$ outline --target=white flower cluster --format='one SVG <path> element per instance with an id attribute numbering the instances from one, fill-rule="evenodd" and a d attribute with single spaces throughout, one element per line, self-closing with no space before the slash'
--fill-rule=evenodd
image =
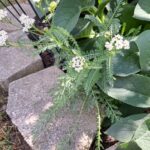
<path id="1" fill-rule="evenodd" d="M 118 50 L 123 49 L 130 49 L 130 45 L 129 41 L 124 39 L 121 35 L 117 34 L 119 35 L 115 35 L 110 42 L 106 42 L 105 45 L 106 49 L 108 49 L 110 51 L 114 49 Z"/>
<path id="2" fill-rule="evenodd" d="M 28 31 L 33 25 L 35 21 L 33 18 L 31 18 L 28 16 L 24 14 L 22 14 L 19 19 L 22 25 L 24 26 L 23 29 L 24 32 L 28 32 Z"/>
<path id="3" fill-rule="evenodd" d="M 79 72 L 83 69 L 85 62 L 85 58 L 81 56 L 75 56 L 77 57 L 73 57 L 71 63 L 72 61 L 72 66 L 75 70 L 75 71 Z"/>
<path id="4" fill-rule="evenodd" d="M 0 21 L 6 17 L 7 17 L 7 11 L 2 9 L 0 9 Z"/>
<path id="5" fill-rule="evenodd" d="M 33 0 L 34 3 L 38 3 L 42 0 Z"/>
<path id="6" fill-rule="evenodd" d="M 6 31 L 2 30 L 0 32 L 0 46 L 2 46 L 6 45 L 6 40 L 8 39 L 8 35 Z"/>

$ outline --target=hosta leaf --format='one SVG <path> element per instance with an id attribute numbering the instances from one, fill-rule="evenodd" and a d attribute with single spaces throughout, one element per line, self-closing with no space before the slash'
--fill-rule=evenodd
<path id="1" fill-rule="evenodd" d="M 125 77 L 126 76 L 130 76 L 128 75 L 134 74 L 140 71 L 139 59 L 137 55 L 135 54 L 137 53 L 133 53 L 129 51 L 131 50 L 127 51 L 124 51 L 120 53 L 117 54 L 113 59 L 113 71 L 114 75 Z"/>
<path id="2" fill-rule="evenodd" d="M 150 131 L 148 131 L 142 135 L 140 135 L 142 136 L 135 140 L 135 141 L 139 147 L 143 150 L 149 150 L 150 148 Z"/>
<path id="3" fill-rule="evenodd" d="M 122 119 L 118 121 L 109 128 L 106 132 L 109 136 L 110 135 L 116 139 L 122 142 L 129 142 L 133 140 L 134 142 L 133 136 L 134 138 L 134 135 L 137 130 L 146 120 L 150 118 L 150 115 L 144 114 L 137 114 L 139 115 L 134 115 L 124 118 L 122 118 Z"/>
<path id="4" fill-rule="evenodd" d="M 84 19 L 81 18 L 81 20 L 80 18 L 76 26 L 73 30 L 72 33 L 73 35 L 76 39 L 85 38 L 89 37 L 93 30 L 92 31 L 92 26 L 88 20 Z"/>
<path id="5" fill-rule="evenodd" d="M 135 41 L 139 49 L 140 53 L 140 61 L 141 69 L 144 71 L 150 71 L 150 30 L 146 30 L 148 31 L 145 31 L 139 35 L 139 37 L 135 40 L 137 41 Z"/>
<path id="6" fill-rule="evenodd" d="M 76 1 L 78 2 L 74 2 L 74 0 L 61 0 L 56 10 L 53 20 L 53 25 L 65 28 L 66 30 L 70 32 L 75 26 L 77 24 L 79 17 L 79 16 L 81 12 L 81 6 L 79 0 Z"/>
<path id="7" fill-rule="evenodd" d="M 141 148 L 139 148 L 137 144 L 135 143 L 137 142 L 132 141 L 131 142 L 125 143 L 120 144 L 117 148 L 116 150 L 141 150 Z"/>
<path id="8" fill-rule="evenodd" d="M 86 7 L 86 6 L 94 4 L 94 0 L 75 0 L 77 1 L 71 0 L 61 0 L 55 12 L 55 14 L 53 20 L 53 25 L 65 28 L 66 30 L 70 32 L 74 28 L 78 21 L 80 14 L 82 10 L 82 8 Z"/>
<path id="9" fill-rule="evenodd" d="M 109 96 L 121 101 L 130 105 L 137 107 L 146 108 L 150 107 L 150 78 L 145 76 L 139 75 L 135 74 L 137 75 L 132 75 L 128 77 L 118 77 L 114 82 L 114 87 L 109 89 L 108 89 L 107 93 Z"/>
<path id="10" fill-rule="evenodd" d="M 123 11 L 122 11 L 120 16 L 119 17 L 120 21 L 126 25 L 125 29 L 125 33 L 126 31 L 128 33 L 130 29 L 139 27 L 139 26 L 143 24 L 143 22 L 134 18 L 133 17 L 135 6 L 131 4 L 128 4 L 123 6 Z"/>
<path id="11" fill-rule="evenodd" d="M 141 20 L 150 21 L 150 1 L 148 0 L 139 0 L 139 1 L 136 6 L 135 9 L 134 14 L 134 18 Z"/>

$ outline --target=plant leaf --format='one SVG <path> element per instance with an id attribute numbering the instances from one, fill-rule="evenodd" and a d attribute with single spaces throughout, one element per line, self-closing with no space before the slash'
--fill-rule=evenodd
<path id="1" fill-rule="evenodd" d="M 53 25 L 57 26 L 62 27 L 68 31 L 70 32 L 74 28 L 78 21 L 80 13 L 81 13 L 81 6 L 79 0 L 75 3 L 74 4 L 74 0 L 61 0 L 56 10 L 53 20 Z"/>
<path id="2" fill-rule="evenodd" d="M 128 77 L 122 78 L 124 77 L 118 77 L 114 82 L 114 86 L 113 88 L 109 88 L 107 92 L 108 95 L 113 98 L 121 101 L 130 105 L 137 107 L 146 108 L 150 107 L 150 78 L 142 75 L 135 74 Z"/>
<path id="3" fill-rule="evenodd" d="M 134 74 L 140 71 L 139 59 L 136 53 L 131 52 L 131 50 L 127 51 L 124 51 L 120 53 L 117 54 L 113 59 L 113 71 L 114 75 L 125 77 L 126 76 L 130 76 L 128 75 Z"/>
<path id="4" fill-rule="evenodd" d="M 135 140 L 139 147 L 143 150 L 149 150 L 150 148 L 150 131 L 148 131 L 142 135 L 141 136 L 141 137 L 136 140 Z"/>
<path id="5" fill-rule="evenodd" d="M 150 30 L 149 30 L 142 32 L 138 37 L 135 42 L 136 42 L 137 45 L 139 49 L 140 53 L 140 63 L 142 71 L 150 71 Z"/>
<path id="6" fill-rule="evenodd" d="M 72 33 L 73 35 L 76 39 L 85 38 L 89 37 L 93 30 L 92 29 L 92 24 L 86 19 L 81 19 L 83 18 L 79 19 L 78 23 L 77 24 L 73 30 Z"/>
<path id="7" fill-rule="evenodd" d="M 141 150 L 141 148 L 139 148 L 137 144 L 135 143 L 137 142 L 132 141 L 131 142 L 125 143 L 120 144 L 117 148 L 116 150 Z"/>
<path id="8" fill-rule="evenodd" d="M 55 26 L 58 26 L 63 28 L 70 32 L 71 32 L 77 23 L 81 12 L 84 7 L 94 4 L 95 1 L 93 0 L 75 0 L 77 1 L 71 0 L 61 0 L 55 12 L 55 13 L 52 24 Z"/>
<path id="9" fill-rule="evenodd" d="M 134 18 L 141 20 L 150 21 L 150 1 L 148 0 L 139 0 L 139 1 L 136 6 L 135 9 L 134 14 Z"/>
<path id="10" fill-rule="evenodd" d="M 110 135 L 116 139 L 122 142 L 129 142 L 133 140 L 134 135 L 136 131 L 146 120 L 150 118 L 150 115 L 144 114 L 135 114 L 137 115 L 128 116 L 130 117 L 122 118 L 122 119 L 118 121 L 109 128 L 106 132 L 109 136 Z"/>

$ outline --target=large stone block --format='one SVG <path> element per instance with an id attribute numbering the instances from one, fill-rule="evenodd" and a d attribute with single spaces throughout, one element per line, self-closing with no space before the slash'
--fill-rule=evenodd
<path id="1" fill-rule="evenodd" d="M 53 90 L 56 85 L 58 78 L 62 73 L 58 68 L 54 67 L 48 68 L 15 81 L 10 84 L 9 89 L 9 95 L 8 99 L 7 112 L 10 117 L 12 121 L 18 128 L 21 133 L 27 142 L 32 148 L 34 150 L 56 150 L 60 148 L 66 150 L 88 150 L 92 141 L 94 134 L 96 130 L 96 117 L 94 112 L 89 112 L 83 111 L 80 117 L 79 121 L 77 121 L 79 117 L 79 111 L 82 105 L 77 105 L 79 106 L 77 111 L 73 110 L 68 106 L 67 106 L 60 112 L 56 118 L 52 120 L 46 125 L 45 130 L 41 132 L 35 140 L 33 137 L 33 131 L 38 121 L 39 117 L 45 110 L 50 109 L 53 105 L 54 100 L 52 98 L 49 92 Z M 36 130 L 39 131 L 38 127 Z"/>
<path id="2" fill-rule="evenodd" d="M 43 69 L 43 64 L 41 59 L 40 56 L 33 56 L 34 49 L 30 46 L 30 48 L 26 46 L 20 47 L 12 47 L 14 46 L 8 47 L 1 47 L 0 50 L 0 92 L 3 88 L 3 90 L 7 91 L 9 83 L 22 77 L 40 70 Z M 16 41 L 19 39 L 21 39 L 24 43 L 29 41 L 28 39 L 22 32 L 18 31 L 19 32 L 14 32 L 10 34 L 9 35 L 9 39 L 13 40 L 11 41 Z"/>

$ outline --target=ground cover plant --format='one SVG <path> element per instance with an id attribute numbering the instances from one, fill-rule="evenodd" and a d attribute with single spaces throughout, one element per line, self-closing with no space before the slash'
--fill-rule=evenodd
<path id="1" fill-rule="evenodd" d="M 44 28 L 39 30 L 34 24 L 35 20 L 25 15 L 20 16 L 20 20 L 23 26 L 23 32 L 29 32 L 37 36 L 37 40 L 29 43 L 18 42 L 21 46 L 32 45 L 36 47 L 38 53 L 44 52 L 45 50 L 49 49 L 55 54 L 56 65 L 60 66 L 65 73 L 63 77 L 60 78 L 59 83 L 55 91 L 54 96 L 55 102 L 53 107 L 42 115 L 38 125 L 43 130 L 46 123 L 54 117 L 56 112 L 61 110 L 65 105 L 72 104 L 79 99 L 88 110 L 96 108 L 97 112 L 97 126 L 96 149 L 103 149 L 101 134 L 102 128 L 106 129 L 105 133 L 112 136 L 119 142 L 117 150 L 128 150 L 133 149 L 146 150 L 150 149 L 150 117 L 149 113 L 150 103 L 150 35 L 150 0 L 77 0 L 44 1 L 35 1 L 36 7 L 45 15 L 45 19 L 43 20 L 43 24 L 49 24 Z M 0 34 L 1 41 L 0 46 L 7 45 L 14 45 L 14 43 L 10 42 L 5 31 L 1 31 Z M 5 12 L 1 18 L 7 19 L 6 18 Z"/>

